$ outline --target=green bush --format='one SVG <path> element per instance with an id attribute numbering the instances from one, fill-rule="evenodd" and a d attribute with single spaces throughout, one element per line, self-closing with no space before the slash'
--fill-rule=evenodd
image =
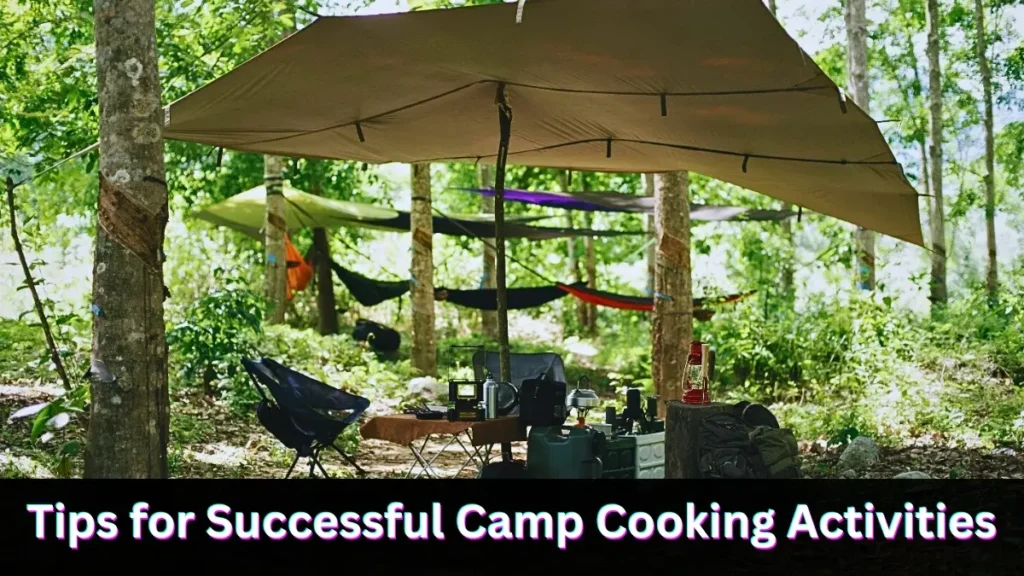
<path id="1" fill-rule="evenodd" d="M 167 338 L 171 354 L 171 367 L 176 366 L 174 384 L 190 387 L 200 387 L 206 393 L 212 395 L 226 395 L 231 406 L 238 409 L 257 399 L 256 393 L 250 385 L 240 362 L 242 358 L 256 356 L 262 331 L 264 303 L 260 296 L 234 282 L 228 281 L 225 288 L 201 298 L 186 311 L 185 320 L 168 331 Z"/>

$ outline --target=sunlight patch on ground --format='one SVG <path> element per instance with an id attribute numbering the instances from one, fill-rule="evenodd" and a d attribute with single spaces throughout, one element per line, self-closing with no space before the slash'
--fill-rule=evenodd
<path id="1" fill-rule="evenodd" d="M 23 475 L 33 478 L 53 478 L 53 476 L 46 468 L 27 457 L 11 455 L 8 450 L 0 454 L 0 470 L 13 468 Z"/>
<path id="2" fill-rule="evenodd" d="M 572 337 L 565 340 L 563 344 L 564 348 L 575 355 L 586 357 L 593 357 L 597 355 L 599 351 L 589 342 L 582 341 L 577 337 Z"/>
<path id="3" fill-rule="evenodd" d="M 0 385 L 0 397 L 28 399 L 46 399 L 62 395 L 64 391 L 61 386 L 45 385 L 40 384 L 38 385 L 25 386 L 13 385 Z"/>
<path id="4" fill-rule="evenodd" d="M 219 466 L 239 466 L 245 464 L 246 460 L 246 452 L 244 448 L 235 446 L 231 446 L 224 443 L 218 443 L 204 446 L 205 452 L 199 452 L 191 450 L 186 450 L 185 455 L 190 459 L 207 464 Z"/>

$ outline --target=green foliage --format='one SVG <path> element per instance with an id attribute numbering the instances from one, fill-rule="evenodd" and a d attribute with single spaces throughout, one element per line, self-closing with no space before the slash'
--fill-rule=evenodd
<path id="1" fill-rule="evenodd" d="M 252 399 L 240 359 L 257 357 L 258 340 L 261 335 L 264 304 L 263 299 L 247 289 L 233 285 L 231 279 L 227 279 L 226 287 L 200 299 L 187 312 L 185 321 L 168 330 L 167 338 L 173 357 L 178 365 L 176 382 L 185 386 L 200 386 L 208 394 L 226 392 L 232 405 L 238 407 Z"/>
<path id="2" fill-rule="evenodd" d="M 88 385 L 79 384 L 70 391 L 49 402 L 32 405 L 19 410 L 9 416 L 10 421 L 30 420 L 31 424 L 30 438 L 33 443 L 37 442 L 42 445 L 56 445 L 50 457 L 54 460 L 54 468 L 58 477 L 66 478 L 71 476 L 72 460 L 82 454 L 82 442 L 74 438 L 73 433 L 69 435 L 68 425 L 76 414 L 83 414 L 89 401 L 90 389 Z"/>

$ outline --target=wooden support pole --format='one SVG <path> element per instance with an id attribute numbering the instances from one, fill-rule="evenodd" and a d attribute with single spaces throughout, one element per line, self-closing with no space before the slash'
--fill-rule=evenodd
<path id="1" fill-rule="evenodd" d="M 498 86 L 497 103 L 499 115 L 499 149 L 497 157 L 495 175 L 495 203 L 494 218 L 495 222 L 496 284 L 499 348 L 500 377 L 502 382 L 511 383 L 510 351 L 509 345 L 506 273 L 506 258 L 504 228 L 504 197 L 506 168 L 512 118 L 512 111 L 508 103 L 508 89 L 503 83 Z"/>

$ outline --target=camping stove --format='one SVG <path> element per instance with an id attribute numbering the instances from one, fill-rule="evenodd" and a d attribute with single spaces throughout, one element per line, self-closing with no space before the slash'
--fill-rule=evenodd
<path id="1" fill-rule="evenodd" d="M 582 428 L 586 427 L 586 417 L 591 409 L 599 407 L 601 403 L 600 399 L 596 393 L 592 390 L 587 388 L 580 388 L 580 382 L 578 382 L 576 387 L 568 396 L 566 401 L 569 408 L 576 410 L 577 421 L 576 428 Z M 586 378 L 585 376 L 581 381 Z M 589 379 L 587 381 L 589 385 Z"/>

